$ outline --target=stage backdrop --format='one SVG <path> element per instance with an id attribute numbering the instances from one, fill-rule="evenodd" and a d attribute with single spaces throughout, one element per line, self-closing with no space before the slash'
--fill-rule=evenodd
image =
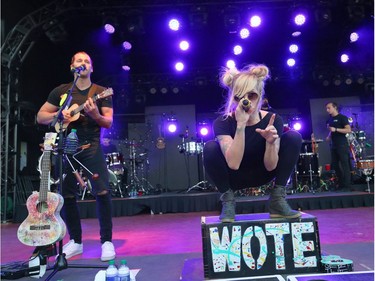
<path id="1" fill-rule="evenodd" d="M 186 190 L 191 186 L 196 184 L 199 180 L 198 162 L 201 154 L 196 154 L 188 155 L 180 153 L 179 146 L 182 142 L 181 134 L 187 134 L 186 142 L 194 143 L 196 139 L 196 120 L 195 105 L 176 105 L 174 106 L 158 106 L 146 107 L 145 112 L 145 125 L 147 133 L 147 139 L 143 146 L 147 155 L 147 176 L 150 183 L 157 189 L 161 189 L 164 191 L 181 191 Z M 177 123 L 177 131 L 173 134 L 168 133 L 165 127 L 170 116 L 176 117 Z M 164 140 L 165 148 L 157 147 L 159 137 Z"/>
<path id="2" fill-rule="evenodd" d="M 324 165 L 331 162 L 329 143 L 325 140 L 328 134 L 328 131 L 326 127 L 326 122 L 329 116 L 325 109 L 325 104 L 330 101 L 336 102 L 339 106 L 341 113 L 353 119 L 352 131 L 364 131 L 366 135 L 366 139 L 364 144 L 366 148 L 366 156 L 373 159 L 374 151 L 373 145 L 374 141 L 374 116 L 373 105 L 367 105 L 361 104 L 358 96 L 353 96 L 351 97 L 315 99 L 310 99 L 310 105 L 311 117 L 313 132 L 316 139 L 323 139 L 323 142 L 319 144 L 318 153 L 319 151 L 319 165 L 324 167 Z"/>

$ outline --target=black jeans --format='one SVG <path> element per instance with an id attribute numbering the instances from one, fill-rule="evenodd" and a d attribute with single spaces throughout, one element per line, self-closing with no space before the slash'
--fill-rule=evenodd
<path id="1" fill-rule="evenodd" d="M 350 188 L 351 178 L 350 166 L 349 149 L 348 145 L 344 144 L 346 145 L 334 146 L 336 147 L 331 147 L 331 165 L 333 170 L 335 171 L 338 178 L 339 186 L 339 188 L 343 188 L 348 189 Z"/>
<path id="2" fill-rule="evenodd" d="M 96 213 L 99 221 L 100 229 L 100 235 L 101 243 L 108 241 L 112 241 L 112 208 L 111 191 L 109 187 L 109 178 L 108 171 L 102 150 L 100 145 L 91 144 L 90 148 L 85 150 L 77 156 L 77 159 L 94 174 L 99 174 L 99 179 L 93 179 L 91 174 L 83 170 L 85 174 L 90 181 L 92 188 L 92 195 L 94 195 L 96 199 Z M 78 206 L 77 203 L 77 188 L 78 188 L 76 179 L 69 164 L 65 163 L 64 167 L 67 174 L 63 182 L 62 188 L 61 192 L 64 198 L 64 204 L 62 210 L 62 216 L 66 224 L 71 239 L 74 239 L 76 243 L 82 243 L 82 229 Z M 104 195 L 96 195 L 105 190 L 109 191 Z M 74 159 L 71 163 L 77 166 L 77 164 Z"/>
<path id="3" fill-rule="evenodd" d="M 279 160 L 276 168 L 272 171 L 267 171 L 264 166 L 263 162 L 258 165 L 256 169 L 249 169 L 246 167 L 241 167 L 237 170 L 230 169 L 227 164 L 218 142 L 213 140 L 206 143 L 204 147 L 204 163 L 206 172 L 221 193 L 225 193 L 228 189 L 237 190 L 250 187 L 257 187 L 268 183 L 275 178 L 275 185 L 286 186 L 289 178 L 297 162 L 299 156 L 302 140 L 301 135 L 295 131 L 288 131 L 283 134 L 280 141 Z"/>

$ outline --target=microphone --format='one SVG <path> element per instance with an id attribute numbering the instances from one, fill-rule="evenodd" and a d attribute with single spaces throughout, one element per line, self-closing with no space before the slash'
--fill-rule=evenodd
<path id="1" fill-rule="evenodd" d="M 251 101 L 245 98 L 245 99 L 242 100 L 242 107 L 245 112 L 248 112 L 251 106 Z"/>
<path id="2" fill-rule="evenodd" d="M 80 73 L 82 71 L 86 70 L 86 69 L 85 65 L 82 65 L 78 67 L 71 67 L 71 70 L 69 70 L 73 73 Z"/>

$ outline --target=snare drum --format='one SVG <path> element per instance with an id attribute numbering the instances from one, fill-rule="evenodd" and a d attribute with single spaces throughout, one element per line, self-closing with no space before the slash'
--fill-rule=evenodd
<path id="1" fill-rule="evenodd" d="M 187 142 L 185 144 L 184 142 L 185 149 L 184 150 L 186 154 L 192 154 L 190 155 L 200 154 L 202 152 L 203 148 L 203 147 L 202 143 L 196 142 Z"/>
<path id="2" fill-rule="evenodd" d="M 356 165 L 358 169 L 373 169 L 374 167 L 374 160 L 360 160 L 358 161 L 357 161 Z"/>
<path id="3" fill-rule="evenodd" d="M 310 175 L 310 170 L 312 175 L 319 175 L 319 171 L 318 154 L 314 153 L 301 153 L 299 157 L 299 160 L 297 166 L 298 174 L 302 176 L 305 176 Z"/>

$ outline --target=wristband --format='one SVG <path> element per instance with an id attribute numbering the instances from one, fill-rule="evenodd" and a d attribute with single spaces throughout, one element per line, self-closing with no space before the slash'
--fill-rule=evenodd
<path id="1" fill-rule="evenodd" d="M 335 128 L 335 132 L 337 132 L 337 128 Z"/>

